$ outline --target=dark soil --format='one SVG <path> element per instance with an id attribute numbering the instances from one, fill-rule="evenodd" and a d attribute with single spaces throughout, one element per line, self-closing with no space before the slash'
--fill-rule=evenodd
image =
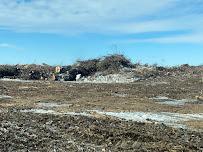
<path id="1" fill-rule="evenodd" d="M 203 149 L 203 133 L 192 132 L 187 130 L 170 128 L 164 125 L 160 125 L 144 123 L 129 122 L 111 119 L 97 119 L 83 116 L 51 115 L 14 112 L 10 111 L 6 113 L 0 113 L 0 148 L 2 152 L 21 151 L 41 151 L 45 152 L 47 151 L 51 152 L 60 151 L 140 151 L 188 151 L 201 152 Z"/>

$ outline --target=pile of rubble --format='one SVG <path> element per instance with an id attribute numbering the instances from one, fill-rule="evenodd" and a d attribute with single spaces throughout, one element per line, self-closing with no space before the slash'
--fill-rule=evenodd
<path id="1" fill-rule="evenodd" d="M 57 67 L 46 65 L 47 64 L 39 65 L 32 64 L 30 65 L 0 65 L 0 78 L 8 78 L 17 79 L 15 78 L 26 80 L 45 80 L 66 81 L 92 82 L 103 83 L 128 83 L 140 80 L 152 79 L 160 77 L 180 77 L 184 78 L 197 77 L 202 77 L 203 66 L 190 66 L 186 64 L 180 66 L 172 67 L 165 67 L 154 65 L 148 65 L 134 64 L 129 60 L 122 55 L 111 55 L 96 59 L 81 61 L 77 61 L 75 64 L 66 66 L 55 66 Z"/>

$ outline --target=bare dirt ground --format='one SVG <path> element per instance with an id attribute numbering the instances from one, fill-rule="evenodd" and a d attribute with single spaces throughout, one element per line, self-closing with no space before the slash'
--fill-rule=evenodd
<path id="1" fill-rule="evenodd" d="M 201 101 L 196 101 L 195 97 L 200 95 L 203 88 L 201 78 L 179 79 L 172 77 L 165 77 L 137 82 L 128 84 L 108 84 L 84 83 L 62 82 L 36 81 L 21 82 L 5 81 L 0 80 L 0 151 L 90 151 L 199 151 L 203 151 L 203 105 Z M 158 97 L 182 101 L 182 99 L 189 101 L 179 105 L 164 104 L 154 99 Z"/>

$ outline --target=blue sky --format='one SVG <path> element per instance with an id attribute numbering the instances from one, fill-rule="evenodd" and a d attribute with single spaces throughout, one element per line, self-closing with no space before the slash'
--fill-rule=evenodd
<path id="1" fill-rule="evenodd" d="M 85 59 L 98 57 L 109 54 L 116 53 L 122 53 L 135 62 L 150 63 L 150 64 L 157 63 L 161 65 L 176 65 L 186 63 L 196 65 L 203 64 L 203 0 L 197 0 L 127 0 L 123 1 L 113 0 L 20 0 L 0 0 L 0 49 L 1 57 L 0 64 L 48 63 L 53 65 L 70 64 L 79 59 Z"/>

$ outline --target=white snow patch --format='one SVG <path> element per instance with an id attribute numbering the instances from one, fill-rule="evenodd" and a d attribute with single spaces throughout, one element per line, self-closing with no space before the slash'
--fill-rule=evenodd
<path id="1" fill-rule="evenodd" d="M 4 81 L 13 82 L 18 82 L 27 83 L 32 82 L 34 81 L 27 80 L 15 79 L 3 78 L 1 79 L 0 80 L 0 81 Z"/>
<path id="2" fill-rule="evenodd" d="M 81 116 L 91 116 L 91 115 L 84 112 L 76 113 L 78 112 L 65 112 L 67 113 L 62 113 L 68 115 Z"/>
<path id="3" fill-rule="evenodd" d="M 159 85 L 166 85 L 170 83 L 163 81 L 159 81 L 161 82 L 152 82 L 148 85 L 154 86 Z"/>
<path id="4" fill-rule="evenodd" d="M 118 97 L 122 98 L 127 97 L 127 94 L 121 93 L 112 93 L 112 96 Z"/>
<path id="5" fill-rule="evenodd" d="M 29 113 L 29 112 L 33 113 L 42 114 L 47 114 L 62 115 L 66 115 L 81 116 L 94 117 L 94 115 L 88 112 L 95 112 L 99 114 L 104 115 L 110 116 L 129 121 L 144 122 L 154 122 L 161 123 L 177 128 L 187 128 L 187 126 L 183 124 L 184 122 L 194 120 L 199 121 L 203 121 L 203 113 L 189 114 L 172 113 L 168 112 L 152 113 L 154 112 L 107 112 L 95 110 L 88 110 L 86 114 L 86 112 L 58 112 L 53 110 L 37 109 L 24 109 L 26 110 L 21 110 L 21 112 Z"/>
<path id="6" fill-rule="evenodd" d="M 26 110 L 21 110 L 21 112 L 29 113 L 29 112 L 33 113 L 44 114 L 56 114 L 58 113 L 52 110 L 38 109 L 24 109 Z"/>
<path id="7" fill-rule="evenodd" d="M 26 110 L 21 110 L 21 112 L 28 113 L 44 114 L 48 114 L 61 115 L 67 115 L 82 116 L 91 116 L 91 115 L 84 112 L 77 112 L 79 113 L 75 112 L 68 112 L 60 113 L 62 112 L 57 112 L 53 110 L 38 109 L 24 109 Z"/>
<path id="8" fill-rule="evenodd" d="M 36 106 L 41 107 L 49 108 L 60 107 L 68 107 L 72 105 L 70 104 L 62 104 L 54 102 L 41 102 L 36 104 L 38 105 Z"/>
<path id="9" fill-rule="evenodd" d="M 178 113 L 162 112 L 158 113 L 146 112 L 110 112 L 94 111 L 97 112 L 99 114 L 101 114 L 115 117 L 127 120 L 130 120 L 140 122 L 144 122 L 153 121 L 163 123 L 168 125 L 173 126 L 184 128 L 185 126 L 180 123 L 182 122 L 192 120 L 198 120 L 203 121 L 203 113 L 195 114 L 182 114 Z"/>
<path id="10" fill-rule="evenodd" d="M 93 76 L 90 76 L 86 78 L 80 79 L 80 82 L 89 83 L 130 83 L 135 82 L 139 80 L 140 79 L 136 77 L 132 74 L 134 73 L 125 73 L 119 74 L 121 73 L 117 74 L 113 74 L 105 75 L 106 76 L 97 73 Z"/>
<path id="11" fill-rule="evenodd" d="M 0 99 L 12 99 L 13 97 L 5 95 L 0 95 Z"/>
<path id="12" fill-rule="evenodd" d="M 151 98 L 152 99 L 157 101 L 161 104 L 165 104 L 175 106 L 182 106 L 186 104 L 199 104 L 200 102 L 196 100 L 192 99 L 183 99 L 179 100 L 175 99 L 171 99 L 167 97 L 157 96 L 159 97 Z"/>

